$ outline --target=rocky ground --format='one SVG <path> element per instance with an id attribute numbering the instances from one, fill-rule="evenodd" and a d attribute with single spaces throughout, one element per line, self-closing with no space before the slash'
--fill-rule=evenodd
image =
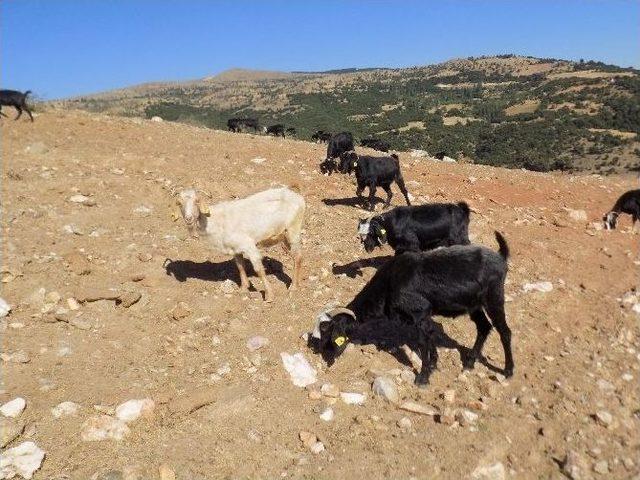
<path id="1" fill-rule="evenodd" d="M 2 454 L 0 478 L 11 478 L 17 456 L 27 461 L 21 475 L 38 479 L 354 478 L 635 478 L 640 473 L 640 347 L 639 262 L 639 235 L 631 235 L 628 216 L 613 233 L 600 230 L 598 220 L 621 193 L 638 185 L 632 176 L 555 175 L 431 161 L 405 153 L 400 155 L 407 186 L 417 202 L 467 200 L 472 206 L 472 241 L 496 248 L 493 229 L 503 231 L 512 249 L 507 288 L 507 318 L 513 332 L 516 375 L 507 381 L 499 373 L 504 360 L 497 334 L 488 337 L 485 362 L 462 374 L 459 349 L 472 344 L 476 329 L 468 319 L 443 320 L 439 368 L 426 390 L 413 387 L 413 368 L 371 345 L 354 346 L 329 370 L 300 337 L 312 328 L 316 314 L 329 304 L 348 302 L 373 274 L 377 257 L 391 254 L 389 248 L 366 255 L 355 238 L 357 219 L 367 215 L 353 204 L 353 179 L 338 175 L 323 177 L 316 171 L 325 147 L 303 142 L 215 131 L 170 123 L 54 111 L 39 115 L 35 122 L 2 120 L 2 223 L 3 229 L 2 296 L 11 310 L 2 320 Z M 199 185 L 217 199 L 241 197 L 273 185 L 299 183 L 307 202 L 302 289 L 290 294 L 286 289 L 293 262 L 280 246 L 268 249 L 265 263 L 276 294 L 275 303 L 264 303 L 260 291 L 240 292 L 233 260 L 209 251 L 203 242 L 189 238 L 170 192 L 177 186 Z M 317 381 L 305 387 L 296 386 L 285 366 L 296 359 L 316 371 Z"/>

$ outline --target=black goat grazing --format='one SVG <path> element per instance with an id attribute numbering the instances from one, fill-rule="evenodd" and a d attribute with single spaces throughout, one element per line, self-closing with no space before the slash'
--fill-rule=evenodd
<path id="1" fill-rule="evenodd" d="M 297 132 L 295 128 L 293 127 L 289 127 L 287 128 L 286 129 L 286 134 L 288 134 L 290 136 L 296 136 Z"/>
<path id="2" fill-rule="evenodd" d="M 360 141 L 360 145 L 364 147 L 368 147 L 378 151 L 384 152 L 388 152 L 391 146 L 386 142 L 382 140 L 375 138 L 366 138 Z"/>
<path id="3" fill-rule="evenodd" d="M 396 255 L 408 251 L 421 251 L 428 250 L 443 246 L 462 245 L 469 245 L 468 231 L 470 211 L 469 206 L 464 201 L 454 204 L 435 203 L 417 206 L 405 206 L 397 207 L 383 214 L 367 219 L 359 219 L 358 233 L 366 251 L 371 252 L 377 246 L 381 246 L 387 243 L 394 249 Z"/>
<path id="4" fill-rule="evenodd" d="M 284 137 L 285 139 L 285 128 L 283 124 L 275 124 L 277 125 L 272 125 L 265 128 L 265 133 L 269 135 L 280 136 Z"/>
<path id="5" fill-rule="evenodd" d="M 18 120 L 22 114 L 23 110 L 27 112 L 32 122 L 34 121 L 32 114 L 26 103 L 27 96 L 31 93 L 30 89 L 23 93 L 19 91 L 11 90 L 0 90 L 0 115 L 6 117 L 8 116 L 1 111 L 2 106 L 11 106 L 15 108 L 18 113 L 14 120 Z"/>
<path id="6" fill-rule="evenodd" d="M 438 315 L 453 318 L 468 312 L 477 329 L 477 335 L 474 345 L 463 361 L 463 367 L 468 370 L 474 367 L 476 359 L 481 357 L 483 346 L 493 325 L 499 333 L 505 356 L 505 377 L 513 376 L 514 365 L 511 347 L 511 333 L 506 321 L 504 307 L 504 285 L 508 267 L 507 262 L 509 251 L 506 241 L 499 232 L 494 232 L 499 246 L 499 253 L 482 246 L 473 245 L 448 247 L 427 252 L 408 252 L 395 256 L 381 267 L 367 284 L 346 307 L 323 313 L 317 318 L 315 327 L 310 337 L 309 344 L 320 353 L 330 366 L 345 349 L 349 341 L 359 340 L 359 331 L 364 330 L 366 322 L 379 321 L 408 323 L 414 327 L 422 361 L 422 367 L 415 380 L 416 385 L 427 385 L 431 373 L 436 368 L 438 356 L 435 339 L 437 328 L 431 316 Z"/>
<path id="7" fill-rule="evenodd" d="M 622 213 L 630 214 L 633 222 L 632 232 L 637 233 L 636 226 L 640 219 L 640 189 L 628 191 L 621 195 L 615 203 L 611 210 L 605 214 L 603 218 L 605 229 L 612 230 L 616 228 L 617 224 L 618 216 Z"/>
<path id="8" fill-rule="evenodd" d="M 393 194 L 390 187 L 391 183 L 395 181 L 400 189 L 406 201 L 407 205 L 411 205 L 407 190 L 400 169 L 399 159 L 396 153 L 386 157 L 359 156 L 353 151 L 343 153 L 340 161 L 339 170 L 343 173 L 350 173 L 355 171 L 357 183 L 357 188 L 356 193 L 358 197 L 362 197 L 362 193 L 365 187 L 369 188 L 368 210 L 374 210 L 374 205 L 376 188 L 379 186 L 383 188 L 387 194 L 387 199 L 384 206 L 385 209 L 390 205 Z"/>
<path id="9" fill-rule="evenodd" d="M 341 132 L 332 136 L 328 143 L 326 159 L 334 159 L 340 157 L 344 153 L 348 151 L 354 150 L 354 143 L 352 134 L 349 132 Z"/>
<path id="10" fill-rule="evenodd" d="M 322 130 L 317 130 L 311 137 L 311 139 L 317 143 L 326 143 L 331 139 L 332 135 L 330 132 L 325 132 Z"/>
<path id="11" fill-rule="evenodd" d="M 252 128 L 256 132 L 260 128 L 258 120 L 254 118 L 232 118 L 227 121 L 228 130 L 237 133 L 242 132 L 242 128 Z"/>

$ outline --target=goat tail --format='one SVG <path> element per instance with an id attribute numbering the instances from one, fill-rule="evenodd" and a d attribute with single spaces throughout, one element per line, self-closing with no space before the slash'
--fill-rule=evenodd
<path id="1" fill-rule="evenodd" d="M 507 261 L 510 255 L 510 251 L 506 240 L 500 232 L 496 231 L 494 232 L 495 234 L 496 240 L 499 246 L 499 253 L 504 260 Z"/>
<path id="2" fill-rule="evenodd" d="M 467 203 L 468 202 L 462 201 L 457 203 L 457 206 L 461 209 L 463 213 L 466 218 L 469 218 L 471 210 L 471 209 Z"/>
<path id="3" fill-rule="evenodd" d="M 28 90 L 24 92 L 24 95 L 25 97 L 32 93 L 32 91 L 30 90 Z"/>

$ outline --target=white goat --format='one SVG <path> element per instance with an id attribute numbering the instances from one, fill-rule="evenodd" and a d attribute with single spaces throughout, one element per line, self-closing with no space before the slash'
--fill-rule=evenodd
<path id="1" fill-rule="evenodd" d="M 189 231 L 193 237 L 204 236 L 215 250 L 233 256 L 240 274 L 241 286 L 244 290 L 250 286 L 244 267 L 243 256 L 248 259 L 265 286 L 265 300 L 269 302 L 273 300 L 273 292 L 267 280 L 258 246 L 270 246 L 282 242 L 291 253 L 294 260 L 294 268 L 291 289 L 295 289 L 299 282 L 301 259 L 301 233 L 305 208 L 305 202 L 302 196 L 285 187 L 280 187 L 263 191 L 243 199 L 227 201 L 212 205 L 204 203 L 196 190 L 192 188 L 180 192 L 178 196 L 178 204 Z"/>

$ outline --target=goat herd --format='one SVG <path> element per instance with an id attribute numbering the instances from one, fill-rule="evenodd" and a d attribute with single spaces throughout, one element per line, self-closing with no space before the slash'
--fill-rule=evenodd
<path id="1" fill-rule="evenodd" d="M 393 195 L 390 187 L 395 181 L 408 204 L 358 222 L 357 232 L 367 252 L 388 243 L 394 250 L 396 255 L 382 265 L 355 298 L 344 307 L 330 309 L 320 314 L 308 339 L 308 345 L 331 365 L 351 341 L 361 340 L 369 322 L 406 323 L 416 332 L 412 343 L 420 352 L 422 367 L 415 380 L 416 385 L 426 385 L 437 364 L 436 327 L 432 316 L 454 317 L 467 313 L 476 326 L 477 335 L 473 346 L 463 360 L 463 368 L 472 368 L 482 353 L 483 346 L 493 326 L 498 331 L 505 356 L 505 376 L 513 376 L 514 364 L 511 346 L 511 333 L 506 321 L 504 284 L 508 268 L 509 247 L 504 237 L 496 230 L 495 235 L 499 248 L 497 252 L 483 246 L 470 244 L 468 233 L 470 210 L 465 201 L 454 204 L 437 203 L 412 206 L 402 175 L 397 154 L 379 157 L 356 154 L 352 133 L 342 132 L 334 135 L 318 130 L 312 139 L 328 142 L 326 159 L 320 164 L 320 171 L 327 176 L 337 171 L 344 174 L 355 173 L 358 198 L 367 186 L 370 194 L 364 206 L 373 211 L 377 186 L 383 188 L 388 196 L 383 208 L 389 207 Z M 211 205 L 205 202 L 200 191 L 190 188 L 176 193 L 177 201 L 190 234 L 195 237 L 204 237 L 212 249 L 233 256 L 238 269 L 242 288 L 249 288 L 249 281 L 243 265 L 247 258 L 264 285 L 265 301 L 272 302 L 274 295 L 266 276 L 259 247 L 283 243 L 293 256 L 294 266 L 291 289 L 299 287 L 302 256 L 301 239 L 306 203 L 295 187 L 281 187 L 260 192 L 245 198 Z M 640 189 L 625 192 L 603 218 L 605 229 L 615 229 L 619 214 L 624 213 L 632 215 L 634 233 L 640 221 Z M 26 104 L 27 92 L 0 90 L 0 106 L 13 106 L 18 110 L 17 120 L 24 109 L 33 118 Z M 247 127 L 257 131 L 260 127 L 256 119 L 229 119 L 228 129 L 237 132 Z M 265 133 L 276 135 L 295 134 L 295 130 L 279 124 L 264 128 Z M 388 151 L 388 145 L 376 139 L 369 139 L 362 144 L 383 151 Z"/>
<path id="2" fill-rule="evenodd" d="M 422 367 L 414 382 L 419 386 L 428 384 L 430 374 L 437 367 L 436 325 L 432 319 L 434 315 L 453 317 L 468 313 L 478 332 L 474 344 L 463 360 L 464 369 L 472 369 L 493 326 L 499 334 L 505 357 L 504 376 L 513 376 L 514 362 L 511 347 L 511 333 L 505 317 L 505 281 L 508 268 L 509 248 L 504 236 L 496 230 L 495 237 L 499 247 L 497 252 L 483 246 L 471 245 L 468 236 L 470 209 L 466 203 L 440 203 L 412 206 L 402 175 L 398 155 L 377 157 L 356 154 L 352 136 L 349 132 L 342 132 L 329 137 L 326 159 L 320 164 L 320 172 L 328 176 L 336 171 L 346 174 L 355 173 L 358 198 L 367 186 L 370 195 L 364 206 L 374 210 L 375 192 L 379 185 L 388 195 L 383 208 L 389 207 L 392 198 L 391 185 L 395 181 L 408 204 L 358 222 L 357 233 L 367 253 L 388 243 L 394 250 L 396 255 L 382 265 L 355 298 L 344 307 L 330 309 L 320 314 L 308 339 L 308 345 L 331 366 L 351 341 L 362 341 L 368 323 L 378 322 L 405 323 L 415 330 L 413 343 L 420 353 Z M 242 258 L 248 258 L 264 285 L 266 301 L 273 301 L 273 293 L 266 276 L 258 247 L 283 243 L 293 256 L 294 270 L 291 289 L 299 286 L 301 257 L 301 234 L 306 203 L 295 187 L 281 187 L 267 190 L 242 199 L 209 205 L 204 202 L 199 192 L 192 188 L 178 192 L 178 206 L 192 236 L 205 236 L 214 250 L 234 256 L 243 289 L 249 286 Z M 631 213 L 635 226 L 640 217 L 640 189 L 623 194 L 604 218 L 606 229 L 614 229 L 619 213 Z M 258 130 L 258 122 L 250 119 L 230 119 L 228 125 L 234 132 L 240 123 Z M 315 135 L 321 141 L 324 131 Z"/>

